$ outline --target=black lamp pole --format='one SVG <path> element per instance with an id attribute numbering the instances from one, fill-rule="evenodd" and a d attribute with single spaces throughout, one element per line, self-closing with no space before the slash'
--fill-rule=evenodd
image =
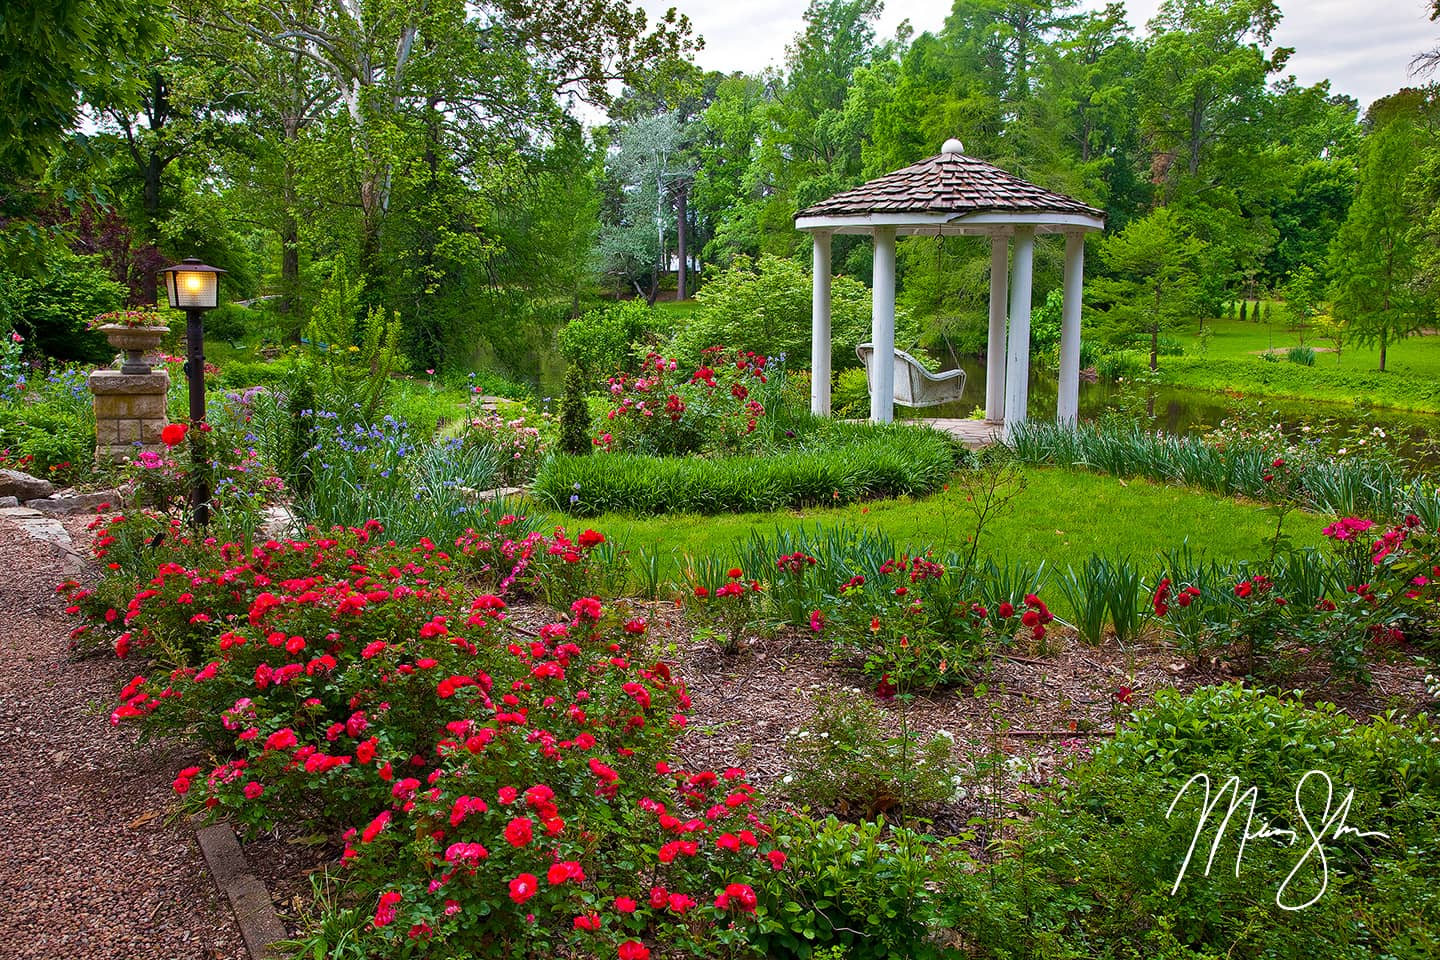
<path id="1" fill-rule="evenodd" d="M 210 494 L 208 444 L 204 428 L 206 423 L 206 407 L 204 383 L 203 311 L 218 306 L 218 276 L 226 271 L 202 263 L 197 259 L 190 258 L 163 271 L 170 308 L 185 309 L 187 320 L 187 356 L 185 366 L 189 403 L 191 466 L 192 487 L 191 491 L 192 525 L 202 527 L 208 523 Z"/>
<path id="2" fill-rule="evenodd" d="M 202 527 L 208 524 L 209 485 L 208 480 L 208 452 L 201 427 L 206 422 L 206 402 L 204 380 L 203 309 L 194 307 L 186 308 L 187 356 L 185 366 L 189 399 L 189 416 L 191 429 L 192 473 L 193 483 L 191 493 L 192 515 L 196 526 Z"/>

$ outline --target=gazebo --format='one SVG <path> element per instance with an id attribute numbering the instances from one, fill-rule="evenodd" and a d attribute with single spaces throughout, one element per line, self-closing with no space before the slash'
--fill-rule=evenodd
<path id="1" fill-rule="evenodd" d="M 960 141 L 951 138 L 943 146 L 940 154 L 836 195 L 796 214 L 796 227 L 813 237 L 812 378 L 812 412 L 828 416 L 831 399 L 831 239 L 834 234 L 864 234 L 873 237 L 872 340 L 874 346 L 870 420 L 887 423 L 893 416 L 895 373 L 895 310 L 896 238 L 905 235 L 948 236 L 988 236 L 992 238 L 985 412 L 987 423 L 1003 427 L 1006 437 L 1027 413 L 1032 270 L 1036 234 L 1062 234 L 1066 237 L 1057 421 L 1073 423 L 1077 417 L 1084 234 L 1104 230 L 1104 212 L 1067 196 L 1048 191 L 988 163 L 965 155 Z M 1013 241 L 1013 265 L 1008 250 Z"/>

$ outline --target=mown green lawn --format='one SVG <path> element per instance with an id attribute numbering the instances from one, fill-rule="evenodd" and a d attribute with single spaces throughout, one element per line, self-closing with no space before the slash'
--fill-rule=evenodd
<path id="1" fill-rule="evenodd" d="M 1027 488 L 1012 503 L 1008 511 L 984 529 L 978 555 L 1003 560 L 1025 559 L 1054 566 L 1079 565 L 1093 553 L 1149 561 L 1156 553 L 1189 542 L 1196 554 L 1226 560 L 1259 557 L 1269 551 L 1264 542 L 1274 531 L 1274 518 L 1261 506 L 1188 489 L 1154 484 L 1143 480 L 1124 480 L 1061 468 L 1027 468 Z M 749 536 L 750 531 L 851 523 L 880 530 L 911 551 L 934 548 L 939 552 L 967 550 L 976 523 L 957 484 L 947 491 L 921 500 L 906 499 L 857 504 L 840 508 L 707 517 L 681 515 L 638 519 L 609 513 L 587 524 L 634 553 L 643 548 L 663 554 L 720 555 Z M 1294 512 L 1285 523 L 1295 546 L 1318 545 L 1326 519 Z"/>
<path id="2" fill-rule="evenodd" d="M 1284 350 L 1299 345 L 1299 332 L 1290 329 L 1283 309 L 1276 305 L 1271 323 L 1230 320 L 1206 320 L 1206 328 L 1212 332 L 1202 356 L 1197 324 L 1174 334 L 1186 349 L 1183 357 L 1161 357 L 1161 374 L 1167 383 L 1207 390 L 1339 402 L 1365 401 L 1378 406 L 1426 412 L 1440 412 L 1440 336 L 1415 336 L 1388 347 L 1386 373 L 1378 372 L 1378 348 L 1346 344 L 1339 355 L 1329 349 L 1332 345 L 1308 336 L 1305 344 L 1317 349 L 1314 367 L 1291 363 L 1282 353 L 1279 364 L 1267 361 L 1260 355 L 1269 349 Z"/>

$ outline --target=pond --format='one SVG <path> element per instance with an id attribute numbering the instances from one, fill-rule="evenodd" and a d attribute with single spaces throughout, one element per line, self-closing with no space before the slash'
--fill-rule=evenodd
<path id="1" fill-rule="evenodd" d="M 1249 398 L 1169 386 L 1146 387 L 1101 381 L 1080 383 L 1079 412 L 1082 419 L 1095 419 L 1110 410 L 1142 408 L 1143 398 L 1153 398 L 1154 428 L 1170 434 L 1199 434 L 1211 430 L 1224 419 L 1235 416 L 1242 406 L 1252 411 L 1260 403 L 1288 433 L 1325 424 L 1344 433 L 1381 427 L 1394 450 L 1407 460 L 1429 470 L 1440 465 L 1440 421 L 1432 414 L 1412 413 L 1375 408 L 1363 414 L 1352 405 L 1267 398 Z M 900 418 L 969 417 L 977 406 L 984 406 L 985 366 L 982 360 L 962 357 L 960 367 L 968 374 L 964 400 L 922 409 L 896 408 Z M 1055 415 L 1059 379 L 1053 370 L 1031 367 L 1028 412 L 1031 420 L 1051 420 Z"/>

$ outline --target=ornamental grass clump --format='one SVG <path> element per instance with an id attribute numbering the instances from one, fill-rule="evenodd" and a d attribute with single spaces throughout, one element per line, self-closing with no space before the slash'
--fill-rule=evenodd
<path id="1" fill-rule="evenodd" d="M 1118 426 L 1082 423 L 1071 426 L 1032 421 L 1017 426 L 1010 443 L 1017 459 L 1025 463 L 1077 466 L 1122 477 L 1142 476 L 1157 482 L 1194 486 L 1228 496 L 1240 495 L 1275 504 L 1283 503 L 1329 515 L 1354 514 L 1394 522 L 1413 512 L 1438 519 L 1434 488 L 1404 474 L 1393 456 L 1381 447 L 1385 438 L 1370 435 L 1349 440 L 1328 438 L 1323 432 L 1307 433 L 1304 440 L 1288 437 L 1273 424 L 1255 426 L 1244 421 L 1227 422 L 1206 437 L 1154 435 L 1137 425 Z"/>

